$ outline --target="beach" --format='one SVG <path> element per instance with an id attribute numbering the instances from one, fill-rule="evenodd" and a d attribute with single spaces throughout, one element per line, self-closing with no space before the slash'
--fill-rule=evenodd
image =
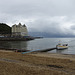
<path id="1" fill-rule="evenodd" d="M 18 52 L 9 51 L 7 50 L 8 51 L 4 50 L 0 50 L 0 75 L 75 75 L 75 55 L 69 54 L 60 54 L 52 53 L 38 52 L 34 52 L 26 54 L 22 54 Z"/>

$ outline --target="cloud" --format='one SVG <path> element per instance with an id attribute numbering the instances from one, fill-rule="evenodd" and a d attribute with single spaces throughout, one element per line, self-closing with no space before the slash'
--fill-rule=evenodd
<path id="1" fill-rule="evenodd" d="M 25 23 L 27 26 L 29 32 L 37 32 L 41 33 L 45 34 L 44 33 L 49 35 L 49 34 L 57 36 L 55 35 L 57 35 L 61 36 L 60 35 L 68 36 L 68 35 L 72 36 L 73 35 L 74 37 L 75 33 L 75 30 L 74 32 L 75 26 L 74 27 L 75 23 L 75 9 L 74 11 L 75 7 L 75 0 L 0 0 L 0 22 L 2 22 L 6 23 L 11 26 L 14 24 L 18 24 L 20 21 L 23 25 Z"/>
<path id="2" fill-rule="evenodd" d="M 42 17 L 44 18 L 39 18 L 33 22 L 31 22 L 31 25 L 29 29 L 29 32 L 33 32 L 33 33 L 38 34 L 40 33 L 40 35 L 44 35 L 45 32 L 45 35 L 49 36 L 48 35 L 52 36 L 50 35 L 55 36 L 70 36 L 68 37 L 73 36 L 75 36 L 75 31 L 73 31 L 72 27 L 71 29 L 72 23 L 70 20 L 68 23 L 67 18 L 69 17 L 63 16 L 59 16 L 61 17 L 55 16 L 57 17 L 46 17 L 48 18 Z M 38 32 L 39 33 L 36 33 L 34 32 Z"/>
<path id="3" fill-rule="evenodd" d="M 1 2 L 0 0 L 0 5 L 1 3 L 0 8 L 2 13 L 5 13 L 14 15 L 18 16 L 17 15 L 27 16 L 25 17 L 30 16 L 36 16 L 34 15 L 38 16 L 42 15 L 51 16 L 55 16 L 58 15 L 56 16 L 67 15 L 71 15 L 75 13 L 74 8 L 75 4 L 74 6 L 73 0 L 65 0 L 67 1 L 63 0 L 43 0 L 45 1 L 41 0 L 37 1 L 39 0 L 15 0 L 9 1 L 11 0 L 5 0 L 7 1 L 2 0 Z"/>

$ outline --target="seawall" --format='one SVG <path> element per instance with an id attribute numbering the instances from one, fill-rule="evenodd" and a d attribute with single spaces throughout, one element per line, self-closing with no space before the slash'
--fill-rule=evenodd
<path id="1" fill-rule="evenodd" d="M 35 39 L 31 37 L 25 38 L 19 38 L 15 37 L 17 38 L 13 37 L 2 37 L 4 38 L 0 38 L 0 41 L 24 41 L 33 40 Z"/>

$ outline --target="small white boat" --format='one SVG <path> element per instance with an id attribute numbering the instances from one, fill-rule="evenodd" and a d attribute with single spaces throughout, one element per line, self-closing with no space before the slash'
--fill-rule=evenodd
<path id="1" fill-rule="evenodd" d="M 59 50 L 67 49 L 68 48 L 68 44 L 64 44 L 58 43 L 60 44 L 56 45 L 56 49 Z"/>

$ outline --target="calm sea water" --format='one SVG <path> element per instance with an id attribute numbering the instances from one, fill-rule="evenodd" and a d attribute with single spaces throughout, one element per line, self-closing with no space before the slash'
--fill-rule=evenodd
<path id="1" fill-rule="evenodd" d="M 52 53 L 56 53 L 69 54 L 75 54 L 75 38 L 44 38 L 42 39 L 37 39 L 29 41 L 0 41 L 0 47 L 9 48 L 23 49 L 33 50 L 42 49 L 46 49 L 56 47 L 56 46 L 59 42 L 60 39 L 61 41 L 61 43 L 68 43 L 69 47 L 68 49 L 62 50 L 56 50 L 56 49 L 48 52 Z"/>

